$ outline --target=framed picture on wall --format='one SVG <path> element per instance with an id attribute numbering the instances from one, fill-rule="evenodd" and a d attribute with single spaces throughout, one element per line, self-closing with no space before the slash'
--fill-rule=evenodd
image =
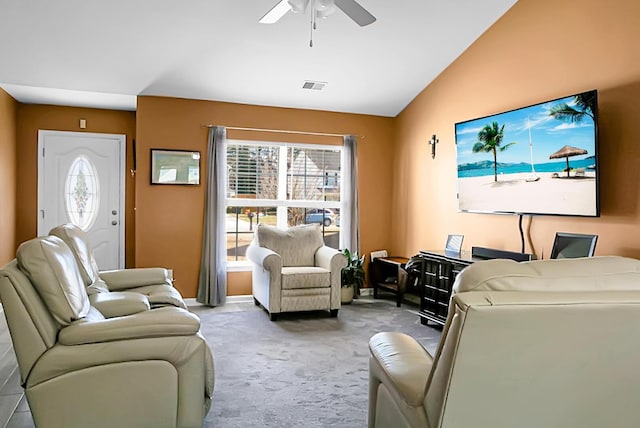
<path id="1" fill-rule="evenodd" d="M 156 149 L 151 149 L 151 184 L 200 185 L 200 151 L 194 151 Z"/>

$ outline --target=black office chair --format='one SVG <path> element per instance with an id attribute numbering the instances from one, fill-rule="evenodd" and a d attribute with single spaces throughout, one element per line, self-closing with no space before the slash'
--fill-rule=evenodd
<path id="1" fill-rule="evenodd" d="M 598 235 L 557 232 L 554 241 L 550 257 L 551 259 L 568 258 L 591 257 L 594 253 Z"/>

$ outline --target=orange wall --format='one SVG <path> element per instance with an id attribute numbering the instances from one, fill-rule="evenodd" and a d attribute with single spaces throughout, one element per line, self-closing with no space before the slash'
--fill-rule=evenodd
<path id="1" fill-rule="evenodd" d="M 556 231 L 599 234 L 596 255 L 615 254 L 640 258 L 640 135 L 637 128 L 640 115 L 640 3 L 636 0 L 618 0 L 611 2 L 596 0 L 521 0 L 510 10 L 413 101 L 396 119 L 393 201 L 391 250 L 397 254 L 411 255 L 422 249 L 438 249 L 443 247 L 447 233 L 465 234 L 464 250 L 474 245 L 520 251 L 520 242 L 517 216 L 457 213 L 454 123 L 552 99 L 595 88 L 599 90 L 599 115 L 601 198 L 601 218 L 587 218 L 539 216 L 524 222 L 532 239 L 526 250 L 547 257 Z M 434 132 L 440 138 L 436 160 L 431 159 L 427 142 Z"/>
<path id="2" fill-rule="evenodd" d="M 2 202 L 0 212 L 0 266 L 4 265 L 15 257 L 15 247 L 16 183 L 16 114 L 17 104 L 15 100 L 0 88 L 0 198 Z"/>
<path id="3" fill-rule="evenodd" d="M 393 119 L 373 116 L 255 106 L 216 102 L 142 96 L 138 98 L 137 121 L 137 142 L 138 172 L 136 178 L 136 261 L 138 266 L 164 266 L 174 269 L 175 286 L 188 298 L 196 295 L 201 249 L 203 212 L 205 186 L 151 186 L 149 178 L 150 161 L 149 156 L 151 148 L 198 150 L 203 154 L 202 167 L 206 169 L 207 129 L 203 125 L 209 124 L 230 126 L 312 131 L 363 136 L 358 145 L 359 163 L 361 227 L 361 250 L 366 252 L 386 246 L 390 240 L 391 209 L 388 203 L 392 196 L 390 162 L 392 155 Z M 228 295 L 248 294 L 247 273 L 229 273 Z M 299 137 L 306 143 L 313 139 Z"/>
<path id="4" fill-rule="evenodd" d="M 20 188 L 16 201 L 17 205 L 16 242 L 19 243 L 37 236 L 37 158 L 38 130 L 48 130 L 126 134 L 127 150 L 127 171 L 132 170 L 132 141 L 135 137 L 135 112 L 130 112 L 44 105 L 18 104 L 17 115 L 17 175 Z M 135 266 L 134 235 L 134 204 L 135 182 L 131 174 L 127 174 L 125 203 L 126 267 Z M 86 119 L 86 129 L 79 129 L 79 119 Z"/>

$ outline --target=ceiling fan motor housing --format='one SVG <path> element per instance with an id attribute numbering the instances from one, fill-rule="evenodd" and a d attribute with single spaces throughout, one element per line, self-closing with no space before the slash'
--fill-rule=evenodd
<path id="1" fill-rule="evenodd" d="M 295 13 L 298 13 L 305 12 L 308 6 L 309 2 L 309 0 L 288 0 L 289 5 L 291 6 L 291 10 Z"/>
<path id="2" fill-rule="evenodd" d="M 329 15 L 335 11 L 335 0 L 314 0 L 313 5 L 317 17 L 325 17 Z M 310 0 L 288 0 L 288 4 L 290 5 L 291 9 L 294 13 L 301 13 L 306 12 L 309 6 Z"/>
<path id="3" fill-rule="evenodd" d="M 339 9 L 357 24 L 363 27 L 371 24 L 376 21 L 376 18 L 355 0 L 281 0 L 258 21 L 264 24 L 272 24 L 276 22 L 288 12 L 291 11 L 295 13 L 305 13 L 309 8 L 310 3 L 312 11 L 310 13 L 312 24 L 315 28 L 315 18 L 324 18 L 330 15 L 337 9 Z"/>

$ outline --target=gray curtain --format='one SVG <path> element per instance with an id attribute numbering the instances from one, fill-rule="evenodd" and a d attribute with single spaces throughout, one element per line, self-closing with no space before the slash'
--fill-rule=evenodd
<path id="1" fill-rule="evenodd" d="M 201 303 L 210 306 L 225 304 L 227 287 L 226 280 L 226 238 L 225 223 L 226 219 L 225 208 L 226 182 L 226 128 L 216 126 L 209 129 L 207 158 L 208 160 L 206 181 L 207 187 L 205 198 L 202 254 L 197 297 L 196 300 Z"/>
<path id="2" fill-rule="evenodd" d="M 360 255 L 359 218 L 358 187 L 357 141 L 356 137 L 352 135 L 344 136 L 344 147 L 343 152 L 345 169 L 343 172 L 343 189 L 341 215 L 341 248 L 347 248 L 352 252 L 358 252 Z"/>

